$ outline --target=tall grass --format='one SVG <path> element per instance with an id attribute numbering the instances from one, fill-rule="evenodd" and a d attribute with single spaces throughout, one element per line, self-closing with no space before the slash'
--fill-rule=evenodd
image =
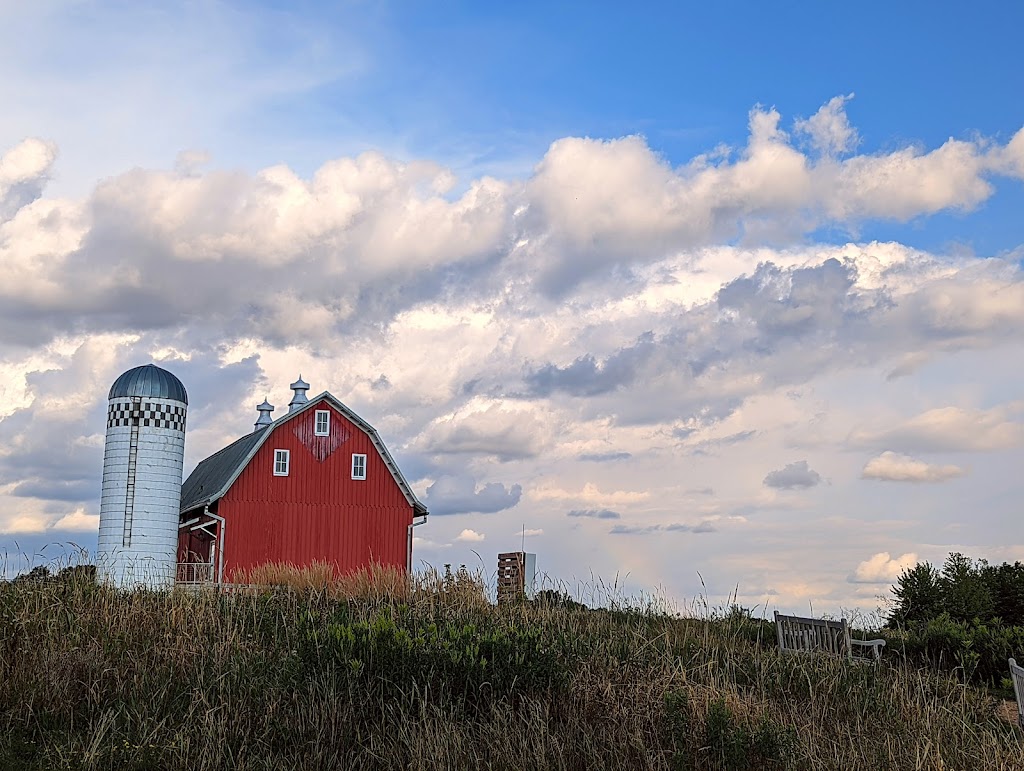
<path id="1" fill-rule="evenodd" d="M 278 587 L 227 594 L 199 591 L 117 593 L 95 585 L 76 572 L 61 580 L 0 584 L 0 768 L 25 769 L 503 768 L 796 769 L 1021 769 L 1024 765 L 1022 732 L 998 717 L 996 700 L 947 676 L 904 666 L 897 658 L 874 667 L 819 657 L 780 657 L 764 639 L 764 625 L 738 612 L 719 618 L 681 618 L 650 607 L 592 610 L 557 601 L 493 607 L 478 576 L 434 574 L 412 578 L 380 570 L 341 579 L 271 566 L 249 580 Z"/>

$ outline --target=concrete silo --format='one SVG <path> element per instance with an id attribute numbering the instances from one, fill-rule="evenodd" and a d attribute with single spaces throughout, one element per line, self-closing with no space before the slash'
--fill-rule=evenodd
<path id="1" fill-rule="evenodd" d="M 109 392 L 97 558 L 98 579 L 120 588 L 169 588 L 174 584 L 187 406 L 187 394 L 181 382 L 170 372 L 150 364 L 128 370 L 116 379 Z"/>

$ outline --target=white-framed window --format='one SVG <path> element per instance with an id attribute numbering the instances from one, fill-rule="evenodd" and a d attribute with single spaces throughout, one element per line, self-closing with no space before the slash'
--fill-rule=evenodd
<path id="1" fill-rule="evenodd" d="M 315 413 L 315 435 L 320 436 L 328 436 L 330 432 L 330 411 L 326 410 L 317 410 Z"/>
<path id="2" fill-rule="evenodd" d="M 286 449 L 275 449 L 274 462 L 274 476 L 288 476 L 290 465 L 290 451 Z"/>
<path id="3" fill-rule="evenodd" d="M 366 480 L 366 460 L 367 456 L 364 454 L 352 454 L 352 479 L 357 480 Z"/>

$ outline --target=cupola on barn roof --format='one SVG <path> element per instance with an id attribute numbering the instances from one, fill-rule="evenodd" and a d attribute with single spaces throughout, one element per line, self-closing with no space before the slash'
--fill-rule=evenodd
<path id="1" fill-rule="evenodd" d="M 289 413 L 293 412 L 299 409 L 309 401 L 306 392 L 311 386 L 303 380 L 300 373 L 298 380 L 289 386 L 294 392 L 293 398 L 289 404 Z"/>
<path id="2" fill-rule="evenodd" d="M 188 404 L 187 393 L 181 381 L 173 374 L 152 364 L 131 368 L 116 379 L 109 392 L 108 399 L 128 397 L 146 397 L 173 400 Z"/>

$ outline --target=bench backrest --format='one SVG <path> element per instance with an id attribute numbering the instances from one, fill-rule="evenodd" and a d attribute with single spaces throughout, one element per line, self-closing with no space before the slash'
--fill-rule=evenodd
<path id="1" fill-rule="evenodd" d="M 1015 659 L 1009 658 L 1009 664 L 1018 710 L 1018 722 L 1024 728 L 1024 668 L 1017 665 Z"/>
<path id="2" fill-rule="evenodd" d="M 850 631 L 846 618 L 838 621 L 782 615 L 775 611 L 775 622 L 779 647 L 781 652 L 822 652 L 848 658 L 852 657 L 852 645 L 850 641 Z"/>

